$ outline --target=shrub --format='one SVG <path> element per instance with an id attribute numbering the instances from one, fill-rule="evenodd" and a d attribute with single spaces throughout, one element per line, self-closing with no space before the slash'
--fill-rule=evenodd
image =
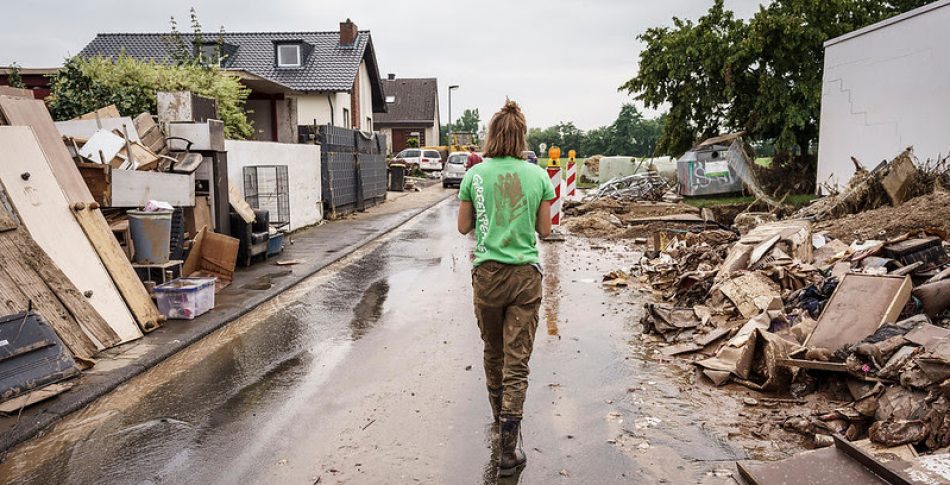
<path id="1" fill-rule="evenodd" d="M 406 144 L 407 148 L 419 148 L 420 144 L 419 143 L 419 139 L 415 137 L 411 137 L 407 139 Z"/>
<path id="2" fill-rule="evenodd" d="M 52 115 L 58 120 L 70 119 L 114 103 L 121 114 L 133 116 L 145 111 L 156 113 L 156 93 L 160 91 L 190 91 L 198 95 L 216 99 L 219 115 L 225 126 L 225 135 L 232 139 L 244 139 L 253 136 L 253 128 L 244 111 L 244 105 L 251 90 L 241 85 L 237 78 L 226 74 L 217 67 L 195 63 L 163 64 L 151 61 L 141 61 L 123 54 L 116 59 L 100 57 L 82 58 L 77 56 L 67 59 L 64 66 L 58 73 L 51 76 L 51 94 L 47 101 Z"/>

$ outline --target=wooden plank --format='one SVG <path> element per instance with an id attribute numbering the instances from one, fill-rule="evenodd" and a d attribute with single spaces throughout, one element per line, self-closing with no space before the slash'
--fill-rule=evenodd
<path id="1" fill-rule="evenodd" d="M 140 137 L 142 144 L 149 148 L 154 153 L 159 154 L 165 149 L 166 145 L 164 135 L 159 127 L 155 122 L 150 113 L 144 112 L 133 119 L 133 123 Z"/>
<path id="2" fill-rule="evenodd" d="M 0 413 L 8 415 L 16 414 L 22 409 L 32 405 L 52 398 L 72 388 L 76 385 L 74 382 L 64 382 L 50 385 L 38 390 L 35 390 L 26 394 L 4 402 L 0 406 Z"/>
<path id="3" fill-rule="evenodd" d="M 34 95 L 33 91 L 28 89 L 16 88 L 9 86 L 0 86 L 0 95 L 6 95 L 16 97 L 20 97 L 28 99 L 34 99 Z"/>
<path id="4" fill-rule="evenodd" d="M 212 223 L 211 216 L 211 208 L 208 196 L 196 196 L 194 207 L 184 208 L 185 230 L 192 238 L 196 236 L 201 228 L 206 226 L 211 227 Z"/>
<path id="5" fill-rule="evenodd" d="M 193 175 L 178 174 L 131 170 L 113 170 L 111 184 L 111 207 L 133 208 L 142 207 L 150 200 L 164 201 L 176 207 L 193 207 L 195 203 L 194 189 L 195 185 Z"/>
<path id="6" fill-rule="evenodd" d="M 805 342 L 805 347 L 816 347 L 837 350 L 843 346 L 857 343 L 872 334 L 884 323 L 894 323 L 911 295 L 912 283 L 909 277 L 877 276 L 851 273 L 844 276 L 823 310 L 815 329 Z"/>
<path id="7" fill-rule="evenodd" d="M 83 178 L 96 201 L 103 207 L 111 207 L 111 166 L 106 164 L 88 163 L 77 163 L 77 166 Z"/>
<path id="8" fill-rule="evenodd" d="M 846 364 L 837 362 L 832 362 L 797 359 L 787 358 L 783 359 L 776 359 L 776 363 L 781 366 L 790 367 L 794 367 L 806 369 L 827 371 L 834 372 L 848 372 Z"/>
<path id="9" fill-rule="evenodd" d="M 104 264 L 142 331 L 149 332 L 159 327 L 164 320 L 112 232 L 100 210 L 86 210 L 74 211 L 74 215 Z"/>
<path id="10" fill-rule="evenodd" d="M 123 117 L 119 118 L 110 118 L 97 120 L 76 120 L 56 122 L 55 127 L 62 136 L 84 139 L 90 139 L 96 132 L 101 130 L 123 134 L 128 130 L 129 137 L 130 141 L 140 141 L 139 136 L 136 130 L 132 119 L 128 117 Z"/>
<path id="11" fill-rule="evenodd" d="M 253 210 L 241 194 L 235 185 L 229 181 L 228 188 L 228 195 L 229 203 L 234 210 L 238 213 L 245 222 L 249 224 L 255 221 L 256 217 Z"/>
<path id="12" fill-rule="evenodd" d="M 32 130 L 28 127 L 0 127 L 0 179 L 24 226 L 39 245 L 80 291 L 89 295 L 89 301 L 109 325 L 103 328 L 96 325 L 86 327 L 103 348 L 138 338 L 142 336 L 122 297 L 83 231 L 75 219 Z"/>
<path id="13" fill-rule="evenodd" d="M 94 202 L 93 198 L 68 152 L 62 140 L 62 136 L 57 129 L 43 101 L 5 96 L 0 96 L 0 111 L 7 124 L 14 126 L 28 126 L 32 128 L 60 186 L 70 204 L 79 202 L 87 204 Z"/>
<path id="14" fill-rule="evenodd" d="M 114 104 L 112 104 L 107 106 L 74 118 L 74 120 L 94 120 L 99 119 L 120 118 L 121 116 L 117 108 Z"/>
<path id="15" fill-rule="evenodd" d="M 96 345 L 91 336 L 84 330 L 85 326 L 108 327 L 101 317 L 42 249 L 32 239 L 24 227 L 13 231 L 0 233 L 0 303 L 7 313 L 25 312 L 30 306 L 38 313 L 42 315 L 77 359 L 87 367 L 97 352 Z"/>

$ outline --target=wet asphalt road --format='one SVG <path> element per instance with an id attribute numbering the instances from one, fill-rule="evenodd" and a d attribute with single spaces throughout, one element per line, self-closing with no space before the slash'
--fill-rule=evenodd
<path id="1" fill-rule="evenodd" d="M 481 345 L 471 307 L 470 240 L 455 233 L 456 202 L 449 200 L 414 219 L 401 228 L 325 270 L 61 422 L 42 436 L 13 449 L 0 466 L 0 483 L 495 483 L 490 436 L 490 414 L 481 367 Z M 600 286 L 601 275 L 632 256 L 622 249 L 590 248 L 588 243 L 569 238 L 565 243 L 544 244 L 545 300 L 534 356 L 523 432 L 529 463 L 520 477 L 502 483 L 717 483 L 741 454 L 703 424 L 705 417 L 731 411 L 727 408 L 711 409 L 701 396 L 683 394 L 689 378 L 650 363 L 638 338 L 639 302 L 611 295 Z"/>

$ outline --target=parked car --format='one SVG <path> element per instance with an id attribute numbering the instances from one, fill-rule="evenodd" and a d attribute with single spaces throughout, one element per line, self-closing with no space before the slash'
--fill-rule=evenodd
<path id="1" fill-rule="evenodd" d="M 460 186 L 462 180 L 467 170 L 466 165 L 468 158 L 468 152 L 454 152 L 449 155 L 441 174 L 443 187 L 446 188 L 453 185 Z"/>
<path id="2" fill-rule="evenodd" d="M 417 168 L 426 171 L 437 171 L 442 170 L 442 160 L 441 155 L 437 150 L 427 149 L 409 148 L 400 152 L 392 159 L 391 163 L 400 163 L 406 165 L 410 172 Z"/>
<path id="3" fill-rule="evenodd" d="M 533 164 L 537 164 L 538 162 L 538 158 L 535 152 L 533 151 L 527 150 L 522 152 L 522 158 L 527 161 Z"/>

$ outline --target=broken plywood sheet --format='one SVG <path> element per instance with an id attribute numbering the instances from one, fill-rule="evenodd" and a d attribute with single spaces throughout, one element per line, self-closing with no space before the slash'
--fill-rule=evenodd
<path id="1" fill-rule="evenodd" d="M 0 127 L 0 166 L 0 178 L 23 224 L 40 246 L 81 292 L 88 295 L 89 302 L 106 321 L 114 334 L 102 331 L 96 327 L 84 327 L 97 342 L 99 348 L 107 348 L 119 343 L 136 339 L 142 336 L 122 297 L 86 236 L 75 219 L 32 130 L 27 127 Z"/>
<path id="2" fill-rule="evenodd" d="M 776 284 L 764 274 L 756 272 L 746 272 L 739 276 L 725 281 L 720 285 L 719 289 L 739 310 L 743 317 L 751 318 L 770 307 L 776 298 L 781 296 Z"/>
<path id="3" fill-rule="evenodd" d="M 0 112 L 8 125 L 15 126 L 28 126 L 32 128 L 60 186 L 70 204 L 79 202 L 87 204 L 95 202 L 78 169 L 68 152 L 61 135 L 57 129 L 43 101 L 5 96 L 0 96 Z"/>
<path id="4" fill-rule="evenodd" d="M 107 164 L 117 157 L 120 151 L 125 150 L 125 140 L 108 130 L 97 130 L 79 150 L 78 154 L 84 158 L 100 164 Z"/>
<path id="5" fill-rule="evenodd" d="M 898 206 L 906 200 L 908 187 L 915 181 L 918 170 L 915 164 L 910 156 L 901 156 L 892 162 L 889 173 L 881 180 L 881 184 L 894 206 Z"/>
<path id="6" fill-rule="evenodd" d="M 52 398 L 70 389 L 75 386 L 75 382 L 65 382 L 50 385 L 38 390 L 35 390 L 24 395 L 11 399 L 0 404 L 0 413 L 7 415 L 17 414 L 22 409 L 32 405 Z"/>
<path id="7" fill-rule="evenodd" d="M 231 206 L 240 216 L 246 223 L 250 224 L 254 222 L 256 218 L 253 208 L 248 204 L 236 185 L 229 181 L 228 190 L 229 188 L 228 198 Z"/>
<path id="8" fill-rule="evenodd" d="M 786 220 L 757 226 L 745 235 L 733 246 L 722 265 L 723 271 L 728 272 L 746 269 L 767 253 L 773 247 L 778 246 L 787 254 L 805 263 L 809 263 L 813 261 L 811 234 L 811 222 L 804 220 Z"/>
<path id="9" fill-rule="evenodd" d="M 815 329 L 806 341 L 805 346 L 815 348 L 825 348 L 834 351 L 848 345 L 856 344 L 873 333 L 883 324 L 896 322 L 898 316 L 910 297 L 912 285 L 910 277 L 877 276 L 851 273 L 844 276 L 824 308 Z"/>

